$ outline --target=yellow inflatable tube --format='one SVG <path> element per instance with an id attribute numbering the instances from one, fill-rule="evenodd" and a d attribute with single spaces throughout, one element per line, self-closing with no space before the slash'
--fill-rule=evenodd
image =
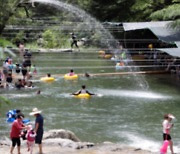
<path id="1" fill-rule="evenodd" d="M 112 58 L 112 55 L 111 54 L 107 54 L 103 57 L 106 59 L 108 59 Z"/>
<path id="2" fill-rule="evenodd" d="M 55 80 L 55 78 L 51 77 L 44 77 L 40 78 L 41 81 L 46 82 L 51 82 Z"/>
<path id="3" fill-rule="evenodd" d="M 87 93 L 84 94 L 74 95 L 76 98 L 81 98 L 88 99 L 92 96 Z"/>
<path id="4" fill-rule="evenodd" d="M 69 74 L 65 74 L 64 77 L 64 79 L 69 80 L 73 80 L 78 78 L 78 76 L 79 75 L 75 74 L 71 76 Z"/>

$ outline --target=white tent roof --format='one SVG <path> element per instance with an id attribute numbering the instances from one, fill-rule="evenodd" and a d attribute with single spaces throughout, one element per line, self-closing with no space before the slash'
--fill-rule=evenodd
<path id="1" fill-rule="evenodd" d="M 171 21 L 160 21 L 156 22 L 135 22 L 127 23 L 123 23 L 124 30 L 126 31 L 142 29 L 149 29 L 161 40 L 169 42 L 180 41 L 180 31 L 176 30 L 171 28 L 170 25 Z"/>
<path id="2" fill-rule="evenodd" d="M 162 49 L 157 49 L 163 52 L 165 52 L 170 55 L 176 57 L 180 57 L 180 48 L 160 48 Z"/>
<path id="3" fill-rule="evenodd" d="M 180 48 L 180 41 L 174 43 Z"/>

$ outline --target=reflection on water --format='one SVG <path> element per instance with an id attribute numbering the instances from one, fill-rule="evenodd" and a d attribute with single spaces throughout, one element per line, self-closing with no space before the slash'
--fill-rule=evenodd
<path id="1" fill-rule="evenodd" d="M 0 110 L 0 135 L 7 135 L 11 127 L 5 121 L 5 115 L 8 110 L 13 109 L 21 109 L 27 118 L 30 118 L 33 122 L 35 117 L 29 117 L 29 112 L 35 107 L 41 109 L 45 119 L 45 130 L 61 128 L 71 130 L 83 141 L 97 142 L 110 141 L 123 143 L 147 149 L 155 149 L 155 151 L 159 151 L 159 146 L 162 142 L 162 130 L 161 121 L 162 123 L 164 113 L 171 113 L 176 116 L 177 120 L 173 129 L 172 134 L 175 146 L 179 144 L 180 134 L 179 135 L 180 126 L 178 121 L 180 118 L 180 111 L 179 113 L 180 104 L 179 89 L 178 84 L 174 84 L 175 80 L 169 75 L 148 75 L 144 76 L 149 85 L 149 89 L 144 90 L 138 86 L 132 75 L 126 75 L 122 76 L 114 76 L 92 77 L 88 78 L 82 77 L 75 81 L 67 81 L 62 78 L 58 78 L 55 82 L 49 83 L 40 82 L 38 77 L 34 79 L 35 89 L 18 90 L 14 89 L 0 91 L 2 95 L 10 99 L 12 104 L 6 105 L 3 104 Z M 96 54 L 88 54 L 83 58 L 83 55 L 77 53 L 74 58 L 73 54 L 67 56 L 67 54 L 37 54 L 34 62 L 37 67 L 44 67 L 44 69 L 39 69 L 37 74 L 46 75 L 47 71 L 53 74 L 64 74 L 70 71 L 61 68 L 51 69 L 46 69 L 46 67 L 63 66 L 71 68 L 79 67 L 79 69 L 73 69 L 77 73 L 83 73 L 87 72 L 86 67 L 91 66 L 98 67 L 96 68 L 88 69 L 88 73 L 101 73 L 101 66 L 111 65 L 115 65 L 114 62 L 103 60 L 97 60 L 98 59 Z M 86 85 L 88 90 L 99 95 L 84 100 L 78 99 L 71 96 L 70 94 L 78 90 L 84 84 Z M 115 68 L 103 68 L 104 72 L 116 72 Z M 93 62 L 89 61 L 85 62 L 86 57 L 88 59 L 96 59 Z M 68 63 L 62 60 L 65 57 L 70 59 Z M 36 90 L 41 90 L 41 95 L 36 95 Z M 84 62 L 78 61 L 74 59 L 84 59 Z M 59 59 L 59 61 L 53 61 L 54 58 Z M 146 142 L 148 146 L 144 146 Z M 84 66 L 81 69 L 80 66 Z"/>

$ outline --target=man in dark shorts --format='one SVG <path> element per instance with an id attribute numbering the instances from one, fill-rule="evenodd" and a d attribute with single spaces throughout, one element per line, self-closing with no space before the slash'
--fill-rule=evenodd
<path id="1" fill-rule="evenodd" d="M 71 48 L 73 48 L 74 44 L 79 50 L 79 47 L 77 43 L 78 42 L 75 34 L 73 33 L 71 33 L 72 43 L 71 44 Z"/>
<path id="2" fill-rule="evenodd" d="M 34 115 L 36 117 L 35 124 L 35 128 L 34 130 L 36 133 L 35 143 L 39 145 L 39 154 L 40 154 L 44 153 L 42 151 L 42 142 L 43 134 L 44 130 L 43 129 L 44 119 L 42 115 L 40 113 L 42 112 L 40 111 L 36 108 L 34 108 L 30 114 L 30 115 Z"/>

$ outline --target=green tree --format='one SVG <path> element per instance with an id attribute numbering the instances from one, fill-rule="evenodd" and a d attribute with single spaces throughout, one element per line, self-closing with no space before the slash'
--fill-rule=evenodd
<path id="1" fill-rule="evenodd" d="M 67 0 L 67 2 L 78 5 L 79 6 L 83 9 L 88 12 L 93 16 L 97 18 L 98 20 L 103 21 L 119 21 L 117 22 L 124 21 L 128 21 L 128 20 L 130 16 L 130 7 L 134 4 L 134 0 L 99 0 L 93 1 L 95 0 Z"/>
<path id="2" fill-rule="evenodd" d="M 9 19 L 15 12 L 15 11 L 19 4 L 20 0 L 1 0 L 0 3 L 1 8 L 0 11 L 0 34 L 1 34 Z"/>
<path id="3" fill-rule="evenodd" d="M 179 4 L 174 1 L 175 2 L 170 5 L 162 9 L 155 12 L 150 15 L 150 18 L 154 20 L 173 20 L 173 22 L 171 26 L 175 28 L 180 29 L 180 1 Z"/>
<path id="4" fill-rule="evenodd" d="M 177 28 L 180 26 L 180 20 L 179 22 L 180 14 L 180 0 L 135 0 L 135 3 L 132 5 L 131 10 L 132 14 L 134 14 L 131 19 L 131 21 L 143 21 L 158 20 L 162 20 L 160 21 L 167 20 L 173 20 L 173 26 Z"/>

